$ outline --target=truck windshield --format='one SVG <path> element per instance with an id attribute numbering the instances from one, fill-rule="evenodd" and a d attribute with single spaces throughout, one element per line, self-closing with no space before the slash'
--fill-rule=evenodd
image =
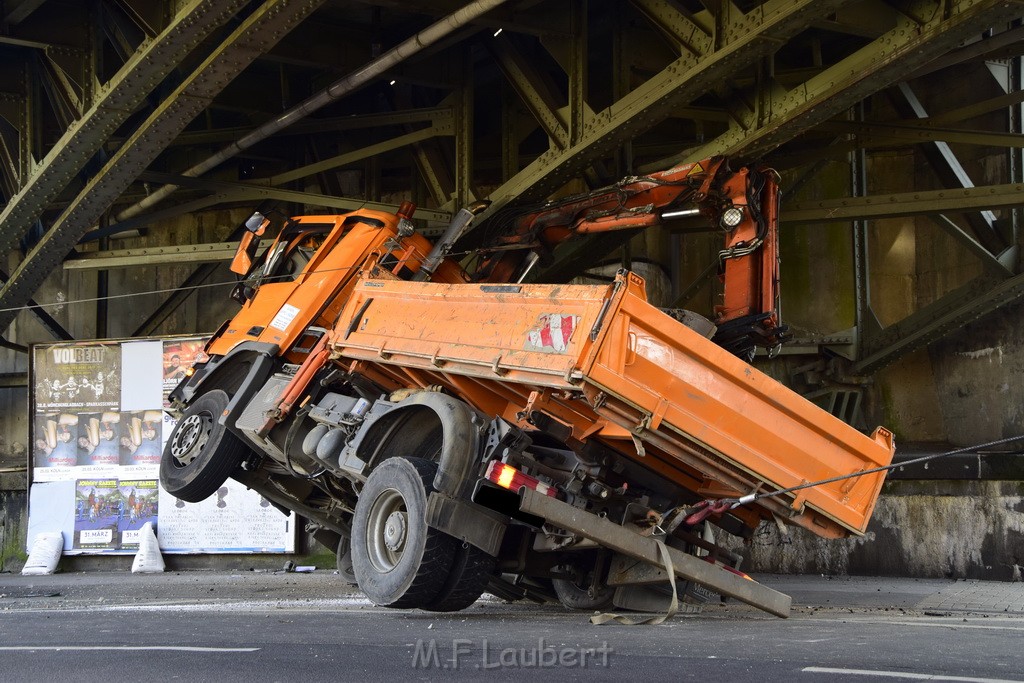
<path id="1" fill-rule="evenodd" d="M 313 224 L 294 224 L 287 227 L 267 255 L 262 270 L 258 275 L 262 282 L 291 282 L 303 271 L 325 240 L 333 225 Z"/>

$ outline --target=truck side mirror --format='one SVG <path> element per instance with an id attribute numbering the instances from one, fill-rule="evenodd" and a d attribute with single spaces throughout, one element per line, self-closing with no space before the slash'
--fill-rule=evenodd
<path id="1" fill-rule="evenodd" d="M 242 276 L 246 275 L 251 268 L 260 242 L 260 238 L 264 233 L 269 222 L 260 212 L 255 212 L 244 224 L 246 231 L 242 236 L 230 267 L 231 271 Z"/>

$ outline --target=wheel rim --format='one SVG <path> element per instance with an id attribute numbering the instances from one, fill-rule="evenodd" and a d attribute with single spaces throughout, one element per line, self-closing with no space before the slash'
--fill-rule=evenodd
<path id="1" fill-rule="evenodd" d="M 381 492 L 374 501 L 368 516 L 367 533 L 367 553 L 370 563 L 377 572 L 386 573 L 394 569 L 402 559 L 406 546 L 408 535 L 408 515 L 405 500 L 397 489 L 388 489 Z"/>
<path id="2" fill-rule="evenodd" d="M 200 412 L 187 417 L 177 426 L 171 440 L 170 449 L 175 464 L 180 467 L 188 466 L 196 459 L 209 440 L 214 424 L 212 413 Z"/>

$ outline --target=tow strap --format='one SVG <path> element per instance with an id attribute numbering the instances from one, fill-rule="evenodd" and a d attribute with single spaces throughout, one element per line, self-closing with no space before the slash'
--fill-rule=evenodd
<path id="1" fill-rule="evenodd" d="M 667 573 L 672 592 L 671 599 L 666 613 L 662 615 L 654 615 L 646 617 L 631 617 L 619 614 L 609 613 L 599 613 L 592 616 L 590 620 L 593 625 L 601 625 L 613 622 L 624 625 L 658 625 L 670 619 L 677 613 L 679 604 L 678 599 L 674 566 L 670 555 L 664 541 L 657 540 L 657 545 L 662 567 Z"/>

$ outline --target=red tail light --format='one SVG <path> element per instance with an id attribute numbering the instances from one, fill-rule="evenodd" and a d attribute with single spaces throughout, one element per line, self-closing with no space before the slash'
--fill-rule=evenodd
<path id="1" fill-rule="evenodd" d="M 489 464 L 485 476 L 489 480 L 501 487 L 511 491 L 517 492 L 524 487 L 552 497 L 557 497 L 558 493 L 556 489 L 528 475 L 524 474 L 508 464 L 495 460 Z"/>

